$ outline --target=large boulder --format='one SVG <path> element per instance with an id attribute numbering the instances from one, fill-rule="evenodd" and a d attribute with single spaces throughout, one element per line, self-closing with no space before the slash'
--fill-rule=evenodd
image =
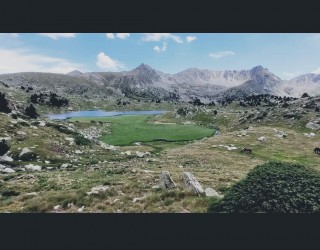
<path id="1" fill-rule="evenodd" d="M 202 187 L 201 185 L 192 173 L 188 172 L 183 172 L 183 180 L 186 188 L 194 191 L 196 195 L 200 196 L 204 194 L 205 192 Z"/>

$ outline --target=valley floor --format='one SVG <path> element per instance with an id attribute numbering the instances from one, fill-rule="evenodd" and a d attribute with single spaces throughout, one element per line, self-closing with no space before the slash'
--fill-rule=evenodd
<path id="1" fill-rule="evenodd" d="M 76 119 L 55 122 L 42 118 L 35 120 L 12 119 L 10 115 L 0 113 L 0 137 L 8 139 L 11 145 L 9 159 L 1 158 L 0 163 L 9 167 L 16 172 L 0 174 L 0 212 L 136 212 L 140 213 L 149 212 L 201 212 L 206 212 L 212 198 L 204 196 L 199 197 L 189 190 L 185 189 L 182 177 L 183 172 L 192 172 L 204 189 L 213 187 L 221 196 L 233 184 L 244 178 L 249 170 L 262 163 L 273 160 L 300 163 L 320 170 L 320 156 L 314 153 L 313 149 L 319 146 L 320 132 L 305 128 L 304 120 L 283 122 L 276 119 L 272 122 L 257 121 L 238 125 L 238 121 L 245 113 L 245 108 L 220 108 L 217 115 L 213 116 L 210 110 L 199 112 L 191 117 L 178 115 L 173 111 L 167 114 L 152 117 L 147 126 L 161 124 L 179 124 L 183 126 L 199 126 L 203 132 L 200 137 L 188 137 L 189 142 L 177 140 L 173 142 L 153 141 L 134 143 L 121 141 L 117 146 L 103 143 L 77 144 L 75 132 L 105 138 L 119 125 L 108 120 L 76 121 Z M 159 189 L 160 174 L 168 170 L 177 188 L 165 190 Z M 37 156 L 30 159 L 21 159 L 20 155 L 25 147 Z M 252 154 L 240 153 L 243 147 L 252 148 Z M 316 118 L 318 114 L 311 114 L 305 119 Z M 219 131 L 213 137 L 208 131 Z M 42 167 L 39 172 L 35 166 Z"/>

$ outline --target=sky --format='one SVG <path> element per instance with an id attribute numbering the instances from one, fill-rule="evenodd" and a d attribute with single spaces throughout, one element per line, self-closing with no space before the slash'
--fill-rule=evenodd
<path id="1" fill-rule="evenodd" d="M 302 74 L 313 73 L 320 73 L 320 34 L 300 33 L 261 33 L 137 33 L 1 33 L 0 38 L 0 73 L 33 72 L 67 73 L 73 70 L 78 70 L 84 72 L 111 72 L 132 70 L 142 63 L 146 64 L 165 73 L 177 73 L 188 68 L 194 68 L 216 70 L 247 70 L 260 64 L 282 79 L 290 79 Z"/>

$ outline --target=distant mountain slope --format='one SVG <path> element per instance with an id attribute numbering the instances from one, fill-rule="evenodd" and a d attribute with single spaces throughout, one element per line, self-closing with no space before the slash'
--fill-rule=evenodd
<path id="1" fill-rule="evenodd" d="M 307 93 L 312 96 L 320 94 L 320 74 L 309 73 L 311 74 L 307 74 L 299 76 L 283 83 L 283 91 L 288 94 L 287 95 L 295 97 L 300 97 L 303 93 L 307 92 Z"/>
<path id="2" fill-rule="evenodd" d="M 25 72 L 21 73 L 5 74 L 0 75 L 0 81 L 4 82 L 10 86 L 20 87 L 22 86 L 26 87 L 30 86 L 36 91 L 51 91 L 55 92 L 60 95 L 80 95 L 97 96 L 101 96 L 112 93 L 109 91 L 114 91 L 107 88 L 99 86 L 94 82 L 86 79 L 68 75 L 62 74 L 47 73 L 29 72 Z"/>
<path id="3" fill-rule="evenodd" d="M 42 73 L 31 72 L 25 73 L 6 74 L 0 75 L 0 81 L 6 84 L 16 86 L 31 86 L 40 91 L 48 90 L 52 90 L 61 94 L 74 95 L 86 95 L 90 97 L 102 97 L 106 95 L 111 95 L 115 97 L 127 96 L 127 97 L 143 99 L 168 99 L 173 98 L 187 101 L 195 97 L 197 97 L 204 101 L 227 98 L 237 99 L 247 95 L 256 94 L 268 94 L 299 97 L 305 92 L 312 96 L 320 94 L 320 74 L 309 74 L 300 76 L 288 81 L 284 81 L 262 66 L 257 66 L 247 70 L 231 70 L 217 71 L 205 69 L 190 68 L 175 74 L 168 74 L 155 69 L 143 63 L 131 71 L 113 72 L 89 72 L 83 73 L 77 70 L 64 74 Z"/>

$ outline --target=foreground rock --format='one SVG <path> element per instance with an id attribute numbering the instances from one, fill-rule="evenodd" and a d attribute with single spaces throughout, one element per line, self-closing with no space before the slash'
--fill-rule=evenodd
<path id="1" fill-rule="evenodd" d="M 160 180 L 159 187 L 162 189 L 166 189 L 175 188 L 176 186 L 176 185 L 172 179 L 170 173 L 167 171 L 163 172 L 160 176 Z"/>
<path id="2" fill-rule="evenodd" d="M 204 191 L 201 185 L 192 173 L 188 172 L 184 172 L 183 174 L 183 178 L 185 186 L 187 189 L 191 189 L 199 196 L 203 195 L 204 193 Z"/>

